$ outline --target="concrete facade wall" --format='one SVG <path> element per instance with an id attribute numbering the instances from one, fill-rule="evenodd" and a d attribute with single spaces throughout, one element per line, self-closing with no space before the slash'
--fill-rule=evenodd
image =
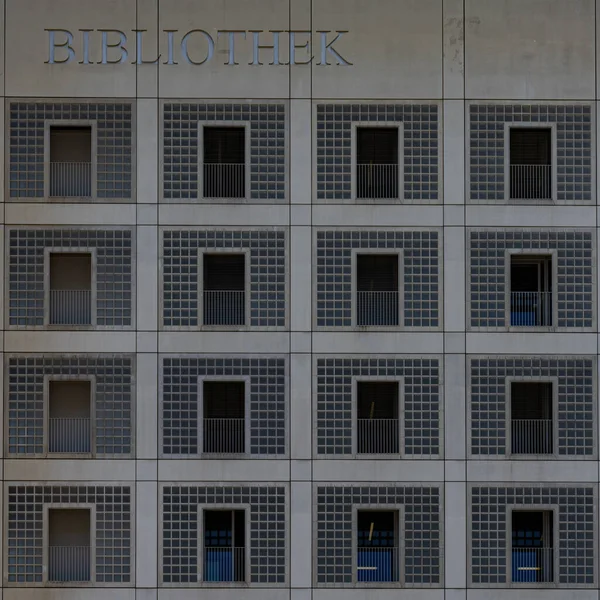
<path id="1" fill-rule="evenodd" d="M 4 135 L 0 254 L 4 275 L 0 306 L 4 423 L 0 431 L 3 590 L 0 600 L 191 600 L 201 594 L 212 600 L 358 600 L 404 596 L 410 600 L 598 600 L 598 499 L 598 245 L 600 230 L 597 183 L 600 82 L 600 0 L 104 0 L 0 0 L 0 134 Z M 560 452 L 551 460 L 515 460 L 502 454 L 506 397 L 501 388 L 507 377 L 528 377 L 533 373 L 559 381 L 561 406 Z M 557 582 L 542 589 L 507 585 L 505 507 L 526 504 L 560 512 L 561 542 L 581 545 L 560 561 Z M 355 458 L 352 453 L 352 384 L 364 375 L 403 380 L 407 403 L 403 453 L 400 459 Z M 414 563 L 403 562 L 403 583 L 369 589 L 352 580 L 352 525 L 356 508 L 392 505 L 401 513 Z M 249 381 L 249 453 L 229 460 L 200 456 L 194 398 L 201 378 L 231 375 Z M 96 584 L 78 587 L 47 587 L 44 577 L 44 510 L 53 505 L 95 506 Z M 44 380 L 53 377 L 94 378 L 98 451 L 92 458 L 47 456 L 44 447 Z M 544 204 L 511 203 L 505 195 L 505 127 L 514 123 L 553 123 L 557 158 L 556 197 Z M 505 322 L 506 252 L 532 250 L 559 256 L 557 326 L 517 331 Z M 202 506 L 240 507 L 247 512 L 250 581 L 244 588 L 197 584 Z M 353 123 L 402 123 L 404 181 L 399 202 L 358 200 L 353 192 Z M 69 328 L 46 325 L 44 255 L 56 248 L 93 252 L 97 313 L 94 327 Z M 243 123 L 250 133 L 248 194 L 243 200 L 222 202 L 203 198 L 196 168 L 202 148 L 197 136 L 201 123 Z M 352 262 L 358 250 L 402 253 L 403 320 L 396 328 L 357 328 L 352 312 Z M 96 138 L 92 170 L 101 184 L 87 201 L 66 202 L 47 197 L 46 127 L 65 120 L 89 123 Z M 248 327 L 223 330 L 199 326 L 202 251 L 246 252 L 249 276 Z M 495 390 L 473 391 L 481 379 L 494 379 Z M 28 551 L 19 554 L 18 540 L 28 539 Z"/>

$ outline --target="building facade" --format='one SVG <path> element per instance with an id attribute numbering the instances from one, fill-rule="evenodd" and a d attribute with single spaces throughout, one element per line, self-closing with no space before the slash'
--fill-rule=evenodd
<path id="1" fill-rule="evenodd" d="M 0 600 L 192 600 L 339 600 L 406 598 L 410 600 L 597 600 L 600 590 L 598 406 L 598 248 L 600 221 L 597 189 L 600 16 L 599 0 L 204 0 L 0 0 L 0 89 L 3 175 L 0 255 L 4 270 L 2 303 L 1 547 L 3 576 Z"/>

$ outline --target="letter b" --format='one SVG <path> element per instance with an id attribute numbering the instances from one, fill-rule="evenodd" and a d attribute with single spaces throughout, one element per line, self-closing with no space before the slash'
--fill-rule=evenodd
<path id="1" fill-rule="evenodd" d="M 64 64 L 75 60 L 75 52 L 72 46 L 73 40 L 73 35 L 70 31 L 61 29 L 47 29 L 49 37 L 49 57 L 45 64 Z M 67 50 L 67 56 L 60 60 L 56 60 L 56 49 L 61 48 Z M 65 35 L 66 39 L 63 43 L 56 43 L 56 33 L 61 33 Z"/>

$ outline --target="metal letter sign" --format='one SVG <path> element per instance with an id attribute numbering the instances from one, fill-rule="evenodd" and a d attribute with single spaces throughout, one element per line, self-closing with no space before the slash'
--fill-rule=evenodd
<path id="1" fill-rule="evenodd" d="M 57 28 L 46 29 L 48 36 L 48 54 L 46 65 L 63 65 L 71 63 L 85 65 L 113 65 L 129 62 L 134 65 L 173 65 L 184 64 L 200 66 L 225 58 L 223 64 L 229 66 L 245 65 L 254 66 L 289 66 L 313 64 L 320 67 L 333 66 L 352 66 L 351 62 L 345 58 L 342 39 L 347 31 L 320 30 L 313 33 L 307 30 L 218 30 L 212 33 L 202 29 L 192 29 L 185 32 L 169 29 L 162 30 L 162 45 L 167 54 L 150 56 L 144 53 L 144 35 L 146 30 L 132 30 L 128 33 L 118 29 L 80 29 L 76 32 Z M 218 43 L 224 44 L 225 48 L 216 52 Z M 284 58 L 288 53 L 288 63 Z M 128 49 L 129 39 L 132 47 Z"/>

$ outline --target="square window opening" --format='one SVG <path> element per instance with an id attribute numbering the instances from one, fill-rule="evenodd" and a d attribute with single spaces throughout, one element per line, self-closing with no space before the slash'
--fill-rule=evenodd
<path id="1" fill-rule="evenodd" d="M 57 583 L 76 582 L 91 582 L 91 511 L 87 509 L 50 509 L 48 513 L 48 581 Z"/>
<path id="2" fill-rule="evenodd" d="M 245 325 L 245 306 L 246 302 L 245 283 L 245 255 L 241 254 L 203 254 L 203 309 L 204 325 L 241 326 Z"/>
<path id="3" fill-rule="evenodd" d="M 399 274 L 398 255 L 389 254 L 359 254 L 357 258 L 357 272 L 356 276 L 357 290 L 357 308 L 356 313 L 358 326 L 399 326 L 399 307 L 400 303 L 399 284 Z"/>
<path id="4" fill-rule="evenodd" d="M 400 443 L 399 402 L 399 382 L 357 382 L 357 454 L 398 454 Z"/>
<path id="5" fill-rule="evenodd" d="M 511 453 L 515 455 L 545 455 L 553 453 L 552 387 L 550 382 L 511 382 Z"/>
<path id="6" fill-rule="evenodd" d="M 242 454 L 245 450 L 245 382 L 224 382 L 203 381 L 203 452 L 207 453 L 230 454 Z"/>
<path id="7" fill-rule="evenodd" d="M 554 581 L 554 552 L 553 548 L 554 516 L 552 511 L 543 510 L 537 511 L 523 511 L 513 510 L 512 515 L 512 583 L 549 583 Z"/>
<path id="8" fill-rule="evenodd" d="M 204 559 L 203 578 L 204 582 L 244 582 L 246 578 L 245 555 L 245 510 L 204 510 Z"/>
<path id="9" fill-rule="evenodd" d="M 535 127 L 531 128 L 523 127 L 512 127 L 509 131 L 510 189 L 510 199 L 519 200 L 552 200 L 552 134 L 550 128 Z"/>
<path id="10" fill-rule="evenodd" d="M 530 327 L 551 326 L 553 319 L 553 303 L 552 260 L 551 256 L 512 255 L 510 265 L 510 326 Z"/>
<path id="11" fill-rule="evenodd" d="M 50 174 L 49 189 L 51 197 L 92 197 L 92 126 L 50 126 Z"/>
<path id="12" fill-rule="evenodd" d="M 244 127 L 232 127 L 204 126 L 203 131 L 203 194 L 205 198 L 244 198 L 246 194 L 245 139 L 246 133 Z"/>
<path id="13" fill-rule="evenodd" d="M 49 263 L 50 270 L 49 279 L 50 288 L 49 293 L 50 298 L 49 323 L 53 325 L 91 325 L 92 321 L 92 257 L 90 253 L 51 253 Z"/>
<path id="14" fill-rule="evenodd" d="M 362 199 L 399 199 L 399 153 L 398 148 L 399 132 L 397 127 L 358 127 L 356 134 L 356 164 L 357 198 Z"/>
<path id="15" fill-rule="evenodd" d="M 400 580 L 399 573 L 399 512 L 395 510 L 357 510 L 357 564 L 356 581 L 369 583 L 382 582 L 396 582 Z"/>
<path id="16" fill-rule="evenodd" d="M 87 454 L 91 453 L 91 381 L 65 381 L 57 380 L 49 382 L 48 415 L 48 452 L 52 454 L 74 453 Z"/>

